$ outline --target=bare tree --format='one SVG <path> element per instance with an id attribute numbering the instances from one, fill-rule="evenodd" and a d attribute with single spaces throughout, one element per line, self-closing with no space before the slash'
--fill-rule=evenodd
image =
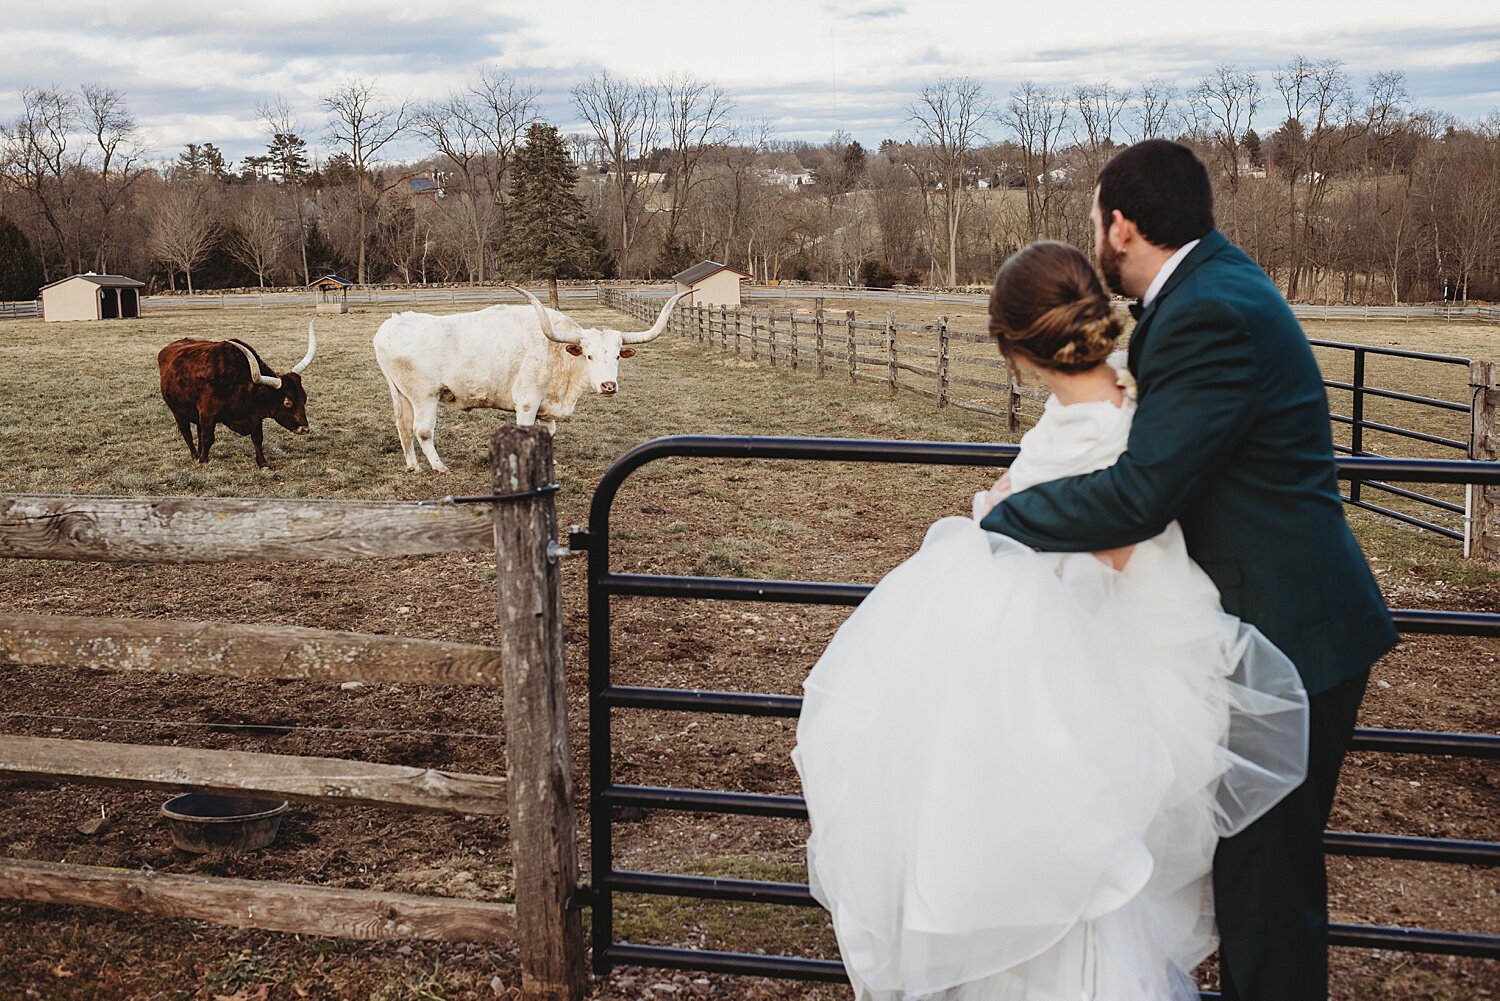
<path id="1" fill-rule="evenodd" d="M 93 139 L 96 168 L 95 200 L 100 214 L 99 231 L 95 254 L 95 271 L 109 273 L 115 248 L 115 224 L 121 208 L 132 188 L 145 172 L 146 147 L 136 121 L 126 105 L 123 94 L 104 85 L 87 83 L 82 86 L 82 125 Z"/>
<path id="2" fill-rule="evenodd" d="M 1350 83 L 1338 60 L 1311 61 L 1299 54 L 1274 72 L 1274 85 L 1282 98 L 1287 116 L 1277 136 L 1278 168 L 1287 187 L 1287 297 L 1297 298 L 1306 264 L 1304 250 L 1329 190 L 1329 181 L 1337 165 L 1336 154 L 1356 137 Z"/>
<path id="3" fill-rule="evenodd" d="M 1147 139 L 1169 137 L 1175 130 L 1178 116 L 1174 104 L 1177 97 L 1177 90 L 1166 81 L 1159 78 L 1152 78 L 1142 82 L 1135 92 L 1131 114 L 1136 124 L 1135 129 L 1126 131 L 1132 142 L 1139 142 Z"/>
<path id="4" fill-rule="evenodd" d="M 1240 158 L 1242 139 L 1252 123 L 1261 99 L 1259 79 L 1253 72 L 1230 65 L 1221 65 L 1210 74 L 1202 78 L 1190 94 L 1189 107 L 1194 129 L 1200 142 L 1209 150 L 1231 192 L 1237 192 L 1242 175 Z"/>
<path id="5" fill-rule="evenodd" d="M 632 254 L 641 226 L 638 221 L 653 186 L 648 173 L 641 170 L 640 158 L 657 146 L 661 130 L 661 97 L 655 85 L 612 76 L 607 72 L 600 72 L 575 86 L 571 92 L 574 105 L 594 133 L 607 160 L 617 214 L 619 269 L 621 275 L 630 275 L 636 268 Z"/>
<path id="6" fill-rule="evenodd" d="M 1011 94 L 1001 120 L 1014 133 L 1023 155 L 1029 238 L 1053 236 L 1058 224 L 1054 217 L 1055 190 L 1060 180 L 1055 165 L 1062 135 L 1067 125 L 1069 113 L 1067 103 L 1059 92 L 1025 80 Z"/>
<path id="7" fill-rule="evenodd" d="M 268 154 L 271 173 L 277 177 L 292 206 L 297 227 L 298 246 L 304 286 L 311 283 L 307 252 L 308 233 L 303 186 L 307 172 L 307 162 L 304 154 L 305 142 L 301 137 L 302 127 L 283 98 L 279 94 L 273 102 L 257 106 L 256 111 L 269 140 Z"/>
<path id="8" fill-rule="evenodd" d="M 1099 83 L 1075 86 L 1072 93 L 1081 131 L 1075 128 L 1073 136 L 1075 142 L 1085 153 L 1088 171 L 1087 188 L 1092 190 L 1095 180 L 1114 145 L 1114 135 L 1124 108 L 1130 97 L 1129 92 L 1115 89 L 1108 80 Z"/>
<path id="9" fill-rule="evenodd" d="M 243 203 L 233 219 L 226 245 L 231 256 L 255 273 L 260 287 L 265 288 L 267 277 L 285 250 L 287 233 L 276 212 L 270 193 L 256 183 L 249 191 Z"/>
<path id="10" fill-rule="evenodd" d="M 382 103 L 378 88 L 371 82 L 355 77 L 346 81 L 321 99 L 329 115 L 328 134 L 330 141 L 347 152 L 355 173 L 358 217 L 357 279 L 361 284 L 367 281 L 366 265 L 369 236 L 369 215 L 387 189 L 377 184 L 372 177 L 372 168 L 384 148 L 406 130 L 411 112 L 410 100 L 393 107 Z"/>
<path id="11" fill-rule="evenodd" d="M 911 174 L 886 156 L 878 155 L 871 159 L 867 174 L 873 198 L 876 218 L 880 232 L 882 257 L 895 269 L 905 269 L 915 264 L 920 247 L 920 235 L 923 227 L 924 215 L 921 195 Z"/>
<path id="12" fill-rule="evenodd" d="M 724 143 L 730 135 L 729 117 L 734 107 L 725 90 L 717 85 L 689 74 L 672 74 L 661 81 L 659 88 L 667 138 L 671 148 L 669 180 L 670 202 L 666 239 L 668 246 L 676 243 L 678 226 L 696 184 L 699 164 L 706 152 Z"/>
<path id="13" fill-rule="evenodd" d="M 914 143 L 925 151 L 940 185 L 938 200 L 941 205 L 947 256 L 946 280 L 949 285 L 957 285 L 959 230 L 967 203 L 968 175 L 976 148 L 983 142 L 982 123 L 993 115 L 995 109 L 980 83 L 968 77 L 944 78 L 923 86 L 916 102 L 908 107 L 908 119 L 914 128 Z"/>
<path id="14" fill-rule="evenodd" d="M 503 205 L 508 194 L 511 164 L 523 143 L 526 131 L 538 118 L 536 104 L 540 91 L 533 86 L 519 83 L 499 69 L 491 67 L 481 70 L 478 81 L 469 87 L 464 101 L 456 107 L 468 116 L 466 123 L 487 150 L 486 163 L 489 173 L 490 188 L 498 204 Z"/>
<path id="15" fill-rule="evenodd" d="M 481 129 L 483 114 L 468 94 L 452 94 L 446 100 L 425 106 L 414 114 L 412 124 L 414 130 L 428 140 L 451 168 L 451 180 L 444 184 L 443 214 L 454 218 L 465 237 L 461 252 L 467 264 L 471 281 L 484 282 L 487 253 L 500 226 L 499 198 L 490 185 L 486 151 L 486 138 Z"/>
<path id="16" fill-rule="evenodd" d="M 205 259 L 212 248 L 220 227 L 208 185 L 201 181 L 185 181 L 166 185 L 156 204 L 148 244 L 153 257 L 167 267 L 170 286 L 175 288 L 173 275 L 177 269 L 185 273 L 188 293 L 193 292 L 192 271 Z"/>
<path id="17" fill-rule="evenodd" d="M 82 271 L 79 230 L 81 217 L 77 179 L 82 159 L 71 143 L 81 121 L 77 98 L 66 92 L 43 88 L 26 88 L 19 93 L 22 109 L 17 119 L 0 129 L 0 163 L 13 184 L 26 194 L 33 210 L 44 220 L 65 270 Z M 47 256 L 43 254 L 44 272 L 48 271 Z"/>

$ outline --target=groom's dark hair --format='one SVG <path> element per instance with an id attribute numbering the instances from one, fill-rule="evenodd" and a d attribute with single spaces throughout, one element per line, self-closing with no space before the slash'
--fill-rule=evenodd
<path id="1" fill-rule="evenodd" d="M 1205 236 L 1214 228 L 1212 187 L 1205 167 L 1191 149 L 1180 143 L 1163 139 L 1151 139 L 1134 144 L 1113 157 L 1100 172 L 1098 179 L 1098 202 L 1106 231 L 1115 210 L 1134 223 L 1146 240 L 1160 247 L 1174 249 Z"/>

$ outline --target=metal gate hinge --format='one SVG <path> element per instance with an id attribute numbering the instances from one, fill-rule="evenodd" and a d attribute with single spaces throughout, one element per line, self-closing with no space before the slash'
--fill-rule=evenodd
<path id="1" fill-rule="evenodd" d="M 548 559 L 554 563 L 564 559 L 588 554 L 591 534 L 576 524 L 570 527 L 567 546 L 562 546 L 554 540 L 549 540 L 547 548 Z"/>
<path id="2" fill-rule="evenodd" d="M 593 888 L 587 884 L 579 884 L 569 893 L 566 903 L 566 910 L 581 910 L 592 906 L 594 902 Z"/>

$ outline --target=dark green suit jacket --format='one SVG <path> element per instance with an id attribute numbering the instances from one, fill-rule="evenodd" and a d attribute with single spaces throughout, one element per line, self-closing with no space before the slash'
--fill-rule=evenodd
<path id="1" fill-rule="evenodd" d="M 1129 366 L 1137 381 L 1139 398 L 1127 450 L 1112 467 L 1094 473 L 1045 483 L 1013 495 L 982 520 L 983 527 L 1046 551 L 1093 551 L 1130 545 L 1152 538 L 1175 519 L 1182 527 L 1189 552 L 1217 584 L 1225 610 L 1256 626 L 1295 663 L 1310 694 L 1324 691 L 1366 671 L 1397 639 L 1388 611 L 1344 516 L 1336 479 L 1326 392 L 1308 341 L 1283 296 L 1254 261 L 1214 230 L 1184 258 L 1139 319 L 1129 347 Z"/>

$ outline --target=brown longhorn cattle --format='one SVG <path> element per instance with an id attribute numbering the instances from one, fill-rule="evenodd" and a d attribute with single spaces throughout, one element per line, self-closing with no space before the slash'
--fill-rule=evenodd
<path id="1" fill-rule="evenodd" d="M 305 411 L 306 397 L 301 374 L 314 357 L 316 342 L 313 325 L 309 324 L 307 353 L 297 365 L 283 375 L 264 375 L 269 368 L 251 347 L 240 340 L 214 341 L 183 338 L 166 345 L 158 354 L 161 395 L 171 411 L 194 459 L 207 464 L 217 423 L 253 440 L 257 466 L 268 469 L 263 450 L 262 420 L 270 418 L 296 434 L 307 434 L 310 430 Z M 198 426 L 198 444 L 194 443 L 190 425 Z"/>

